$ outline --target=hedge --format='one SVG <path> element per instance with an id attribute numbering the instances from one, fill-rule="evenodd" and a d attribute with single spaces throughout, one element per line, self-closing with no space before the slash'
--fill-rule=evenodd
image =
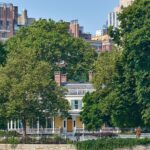
<path id="1" fill-rule="evenodd" d="M 112 138 L 101 138 L 103 139 L 94 140 L 90 140 L 81 142 L 77 142 L 76 144 L 77 150 L 113 150 L 119 148 L 131 148 L 138 145 L 146 145 L 150 144 L 150 139 L 147 138 L 143 139 L 128 139 Z"/>

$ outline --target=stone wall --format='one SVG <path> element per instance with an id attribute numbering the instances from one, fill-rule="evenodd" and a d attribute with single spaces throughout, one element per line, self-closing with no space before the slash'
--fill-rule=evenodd
<path id="1" fill-rule="evenodd" d="M 117 149 L 118 150 L 150 150 L 150 146 L 137 146 L 133 148 L 129 148 Z"/>
<path id="2" fill-rule="evenodd" d="M 76 149 L 73 145 L 61 144 L 48 144 L 50 145 L 46 144 L 48 145 L 44 144 L 31 144 L 33 145 L 29 144 L 19 144 L 15 149 L 11 148 L 11 145 L 7 144 L 0 144 L 0 150 L 76 150 Z M 138 146 L 133 148 L 129 148 L 117 149 L 118 150 L 150 150 L 150 146 Z"/>
<path id="3" fill-rule="evenodd" d="M 31 144 L 33 145 L 29 144 L 21 144 L 17 145 L 16 149 L 11 148 L 11 145 L 7 144 L 0 144 L 0 150 L 76 150 L 74 146 L 73 145 L 69 145 L 63 144 L 65 145 L 61 144 L 60 145 L 58 144 L 59 145 L 53 144 L 48 144 L 50 145 L 46 144 L 48 145 L 43 144 L 39 145 L 41 144 Z"/>

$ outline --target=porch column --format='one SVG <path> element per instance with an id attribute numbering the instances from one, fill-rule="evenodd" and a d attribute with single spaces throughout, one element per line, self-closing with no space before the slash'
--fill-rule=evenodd
<path id="1" fill-rule="evenodd" d="M 33 119 L 32 117 L 32 123 L 31 128 L 33 131 Z"/>
<path id="2" fill-rule="evenodd" d="M 73 130 L 75 134 L 76 132 L 77 126 L 76 117 L 77 116 L 73 116 L 72 118 L 73 122 Z"/>
<path id="3" fill-rule="evenodd" d="M 23 125 L 21 120 L 20 124 L 21 122 L 21 129 L 23 129 Z"/>
<path id="4" fill-rule="evenodd" d="M 85 128 L 85 124 L 83 122 L 83 139 L 84 141 L 84 136 Z"/>
<path id="5" fill-rule="evenodd" d="M 63 124 L 63 126 L 65 135 L 65 139 L 67 139 L 67 118 L 65 118 L 65 128 Z"/>
<path id="6" fill-rule="evenodd" d="M 14 128 L 16 131 L 16 119 L 14 122 Z"/>
<path id="7" fill-rule="evenodd" d="M 83 122 L 83 134 L 85 129 L 85 124 Z"/>
<path id="8" fill-rule="evenodd" d="M 66 134 L 67 131 L 67 117 L 65 120 L 65 127 L 64 128 Z"/>
<path id="9" fill-rule="evenodd" d="M 47 133 L 48 122 L 48 118 L 46 116 L 46 124 L 45 125 L 46 131 Z"/>
<path id="10" fill-rule="evenodd" d="M 55 118 L 53 116 L 53 128 L 52 133 L 55 133 Z"/>
<path id="11" fill-rule="evenodd" d="M 9 120 L 7 123 L 7 130 L 11 129 L 9 128 L 10 126 Z"/>
<path id="12" fill-rule="evenodd" d="M 67 127 L 68 129 L 67 124 L 67 117 L 66 120 L 66 134 L 67 132 Z"/>
<path id="13" fill-rule="evenodd" d="M 12 131 L 13 127 L 13 121 L 11 119 L 11 124 L 10 128 Z"/>
<path id="14" fill-rule="evenodd" d="M 37 134 L 39 134 L 39 118 L 38 116 L 37 125 Z"/>
<path id="15" fill-rule="evenodd" d="M 17 122 L 18 122 L 18 128 L 17 126 L 19 132 L 20 127 L 20 123 L 19 118 Z"/>

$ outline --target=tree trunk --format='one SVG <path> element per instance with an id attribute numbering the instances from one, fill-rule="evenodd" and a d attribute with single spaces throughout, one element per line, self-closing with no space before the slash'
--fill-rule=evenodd
<path id="1" fill-rule="evenodd" d="M 25 117 L 22 121 L 23 127 L 23 142 L 26 143 L 27 134 L 26 133 L 26 121 Z"/>

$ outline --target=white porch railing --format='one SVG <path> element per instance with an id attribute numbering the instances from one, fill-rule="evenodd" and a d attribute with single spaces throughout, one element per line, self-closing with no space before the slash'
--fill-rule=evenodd
<path id="1" fill-rule="evenodd" d="M 40 129 L 34 128 L 27 128 L 26 130 L 26 134 L 32 135 L 37 134 L 60 134 L 60 129 L 58 128 L 53 128 L 55 129 L 51 128 L 38 128 Z M 20 134 L 23 134 L 23 128 L 18 128 L 20 129 L 12 129 L 8 131 L 16 131 Z"/>
<path id="2" fill-rule="evenodd" d="M 118 129 L 113 128 L 109 128 L 101 129 L 98 131 L 91 131 L 85 130 L 82 128 L 76 128 L 76 133 L 108 133 L 109 132 L 118 134 L 119 132 L 120 134 L 120 130 L 117 128 Z"/>
<path id="3" fill-rule="evenodd" d="M 45 134 L 58 134 L 65 133 L 68 131 L 64 129 L 62 130 L 59 128 L 38 128 L 40 129 L 36 128 L 27 128 L 26 131 L 27 134 L 31 135 L 38 134 L 42 134 L 40 135 Z M 76 129 L 71 132 L 85 134 L 87 133 L 88 134 L 92 133 L 90 134 L 95 133 L 109 133 L 107 132 L 112 133 L 116 133 L 116 134 L 120 133 L 120 130 L 119 129 L 109 128 L 102 129 L 98 131 L 89 131 L 85 129 L 81 128 L 74 128 Z M 23 128 L 18 128 L 16 129 L 9 129 L 9 131 L 16 131 L 20 134 L 23 134 Z"/>

